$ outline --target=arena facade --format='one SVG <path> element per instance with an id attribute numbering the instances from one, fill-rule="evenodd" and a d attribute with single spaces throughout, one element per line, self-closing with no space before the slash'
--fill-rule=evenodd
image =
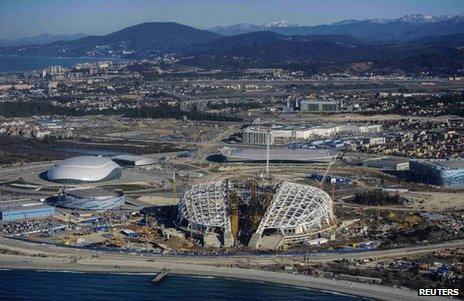
<path id="1" fill-rule="evenodd" d="M 125 195 L 119 191 L 111 191 L 99 188 L 74 188 L 72 189 L 68 189 L 62 190 L 59 194 L 55 205 L 66 208 L 71 209 L 83 210 L 102 211 L 113 209 L 116 209 L 124 205 L 125 199 Z"/>
<path id="2" fill-rule="evenodd" d="M 437 185 L 447 187 L 464 187 L 464 160 L 410 160 L 410 167 L 413 172 L 417 174 L 421 177 L 421 182 L 429 184 Z"/>
<path id="3" fill-rule="evenodd" d="M 49 181 L 61 183 L 74 184 L 106 181 L 120 178 L 122 170 L 120 166 L 113 161 L 107 158 L 94 156 L 81 156 L 67 159 L 52 167 L 47 172 L 47 178 Z"/>

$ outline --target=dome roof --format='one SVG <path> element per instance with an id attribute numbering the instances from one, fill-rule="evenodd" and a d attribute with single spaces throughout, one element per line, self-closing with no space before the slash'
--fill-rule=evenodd
<path id="1" fill-rule="evenodd" d="M 227 185 L 223 180 L 219 182 L 214 182 L 204 183 L 192 186 L 189 190 L 185 191 L 181 198 L 178 207 L 182 216 L 194 224 L 200 226 L 208 228 L 213 227 L 217 227 L 224 228 L 225 231 L 230 231 L 231 227 L 230 218 L 228 214 L 228 206 Z"/>
<path id="2" fill-rule="evenodd" d="M 287 182 L 283 182 L 276 194 L 275 194 L 258 227 L 257 233 L 262 234 L 265 229 L 277 229 L 285 234 L 289 232 L 297 234 L 308 233 L 321 230 L 330 225 L 335 218 L 333 212 L 333 202 L 330 196 L 324 190 L 311 186 Z"/>
<path id="3" fill-rule="evenodd" d="M 111 160 L 103 157 L 89 156 L 83 156 L 79 157 L 75 157 L 64 160 L 49 169 L 47 173 L 47 178 L 52 181 L 69 183 L 90 182 L 94 182 L 114 179 L 120 177 L 121 173 L 121 169 L 120 166 Z"/>

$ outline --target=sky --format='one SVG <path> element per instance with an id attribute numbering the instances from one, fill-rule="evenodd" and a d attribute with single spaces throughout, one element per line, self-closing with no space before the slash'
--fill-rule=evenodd
<path id="1" fill-rule="evenodd" d="M 464 0 L 251 0 L 247 1 L 241 0 L 0 0 L 0 38 L 10 38 L 27 37 L 45 33 L 58 34 L 82 33 L 99 35 L 106 34 L 133 25 L 150 21 L 172 21 L 204 29 L 219 25 L 228 25 L 238 23 L 249 23 L 260 24 L 282 20 L 287 20 L 294 24 L 307 25 L 327 24 L 346 19 L 398 18 L 404 15 L 417 13 L 431 15 L 455 15 L 464 13 Z"/>

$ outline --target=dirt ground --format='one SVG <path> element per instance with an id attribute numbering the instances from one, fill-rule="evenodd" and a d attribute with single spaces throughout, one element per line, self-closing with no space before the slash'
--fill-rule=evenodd
<path id="1" fill-rule="evenodd" d="M 452 193 L 444 192 L 408 192 L 403 195 L 411 202 L 411 206 L 417 208 L 422 209 L 442 211 L 443 210 L 464 210 L 464 191 L 461 191 Z"/>

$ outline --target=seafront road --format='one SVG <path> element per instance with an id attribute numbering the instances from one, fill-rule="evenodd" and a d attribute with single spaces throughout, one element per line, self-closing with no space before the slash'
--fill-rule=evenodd
<path id="1" fill-rule="evenodd" d="M 330 279 L 279 272 L 272 272 L 255 269 L 232 267 L 230 266 L 249 266 L 256 267 L 275 263 L 288 264 L 299 262 L 303 259 L 303 255 L 264 255 L 258 256 L 248 255 L 226 256 L 153 256 L 136 254 L 116 253 L 61 247 L 27 242 L 6 238 L 0 238 L 0 247 L 5 254 L 0 254 L 0 268 L 15 269 L 60 270 L 95 272 L 107 272 L 154 273 L 163 268 L 168 268 L 171 274 L 225 277 L 244 280 L 268 282 L 287 285 L 291 285 L 360 296 L 381 300 L 452 300 L 447 298 L 429 297 L 419 297 L 414 290 Z M 323 253 L 313 254 L 308 257 L 310 261 L 329 261 L 344 258 L 362 259 L 373 258 L 391 258 L 429 253 L 435 251 L 460 247 L 464 247 L 464 239 L 436 244 L 386 250 L 358 252 L 354 253 Z"/>

